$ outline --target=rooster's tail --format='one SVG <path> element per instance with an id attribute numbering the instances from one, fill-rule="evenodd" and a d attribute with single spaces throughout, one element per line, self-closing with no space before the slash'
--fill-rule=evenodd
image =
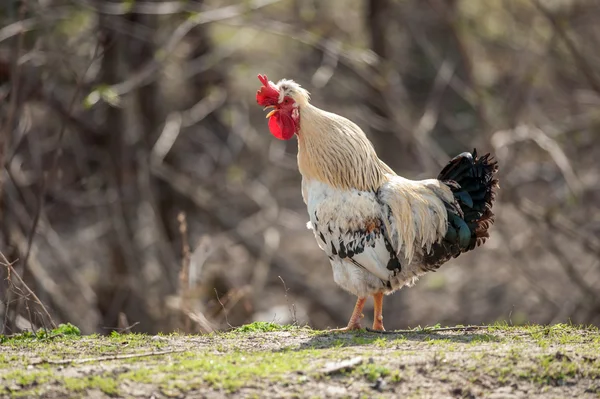
<path id="1" fill-rule="evenodd" d="M 471 153 L 465 152 L 453 158 L 439 174 L 438 179 L 448 186 L 452 190 L 454 197 L 454 203 L 446 205 L 448 216 L 448 232 L 441 242 L 433 246 L 431 253 L 426 256 L 425 263 L 432 268 L 436 268 L 449 259 L 471 250 L 478 246 L 483 245 L 489 236 L 488 228 L 494 223 L 494 216 L 492 209 L 496 194 L 496 190 L 499 188 L 498 181 L 494 176 L 498 169 L 497 162 L 488 154 L 478 158 L 476 150 Z"/>

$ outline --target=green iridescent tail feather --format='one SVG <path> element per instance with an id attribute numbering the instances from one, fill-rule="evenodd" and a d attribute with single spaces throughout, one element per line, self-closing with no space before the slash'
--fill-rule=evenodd
<path id="1" fill-rule="evenodd" d="M 465 252 L 483 244 L 489 237 L 488 229 L 494 223 L 494 216 L 492 209 L 498 186 L 498 181 L 494 176 L 498 169 L 497 163 L 489 153 L 479 158 L 475 149 L 471 153 L 465 152 L 452 159 L 449 163 L 440 173 L 438 178 L 451 188 L 457 203 L 448 205 L 449 227 L 446 239 L 452 242 L 458 242 L 461 252 Z"/>
<path id="2" fill-rule="evenodd" d="M 496 194 L 496 190 L 499 188 L 498 181 L 494 176 L 498 169 L 497 163 L 489 153 L 481 157 L 477 157 L 477 153 L 474 149 L 472 153 L 465 152 L 453 158 L 439 174 L 438 179 L 446 184 L 453 192 L 455 201 L 451 204 L 446 204 L 448 215 L 448 231 L 443 241 L 433 247 L 431 253 L 426 255 L 425 261 L 433 270 L 452 257 L 456 257 L 481 245 L 489 238 L 488 228 L 494 223 L 494 216 L 492 209 Z"/>

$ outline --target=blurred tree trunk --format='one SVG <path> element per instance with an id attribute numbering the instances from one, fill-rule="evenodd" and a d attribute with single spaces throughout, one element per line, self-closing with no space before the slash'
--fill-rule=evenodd
<path id="1" fill-rule="evenodd" d="M 188 79 L 189 95 L 189 101 L 184 105 L 187 110 L 211 94 L 214 89 L 228 94 L 229 90 L 227 78 L 228 66 L 226 62 L 222 61 L 213 67 L 205 68 Z M 229 167 L 232 160 L 227 156 L 228 152 L 227 143 L 231 130 L 223 121 L 220 109 L 215 109 L 204 118 L 192 126 L 182 130 L 183 135 L 187 133 L 191 135 L 198 134 L 200 128 L 210 132 L 222 143 L 218 148 L 212 147 L 211 150 L 216 149 L 219 153 L 211 155 L 214 170 L 225 169 Z M 204 59 L 209 63 L 210 55 L 215 53 L 215 46 L 209 33 L 208 25 L 197 25 L 187 34 L 187 42 L 192 47 L 185 60 L 189 63 Z M 228 213 L 226 202 L 222 202 L 224 206 L 219 209 L 198 209 L 196 205 L 188 203 L 185 210 L 189 215 L 195 210 L 200 212 L 205 223 L 211 226 L 204 231 L 217 230 L 224 228 L 219 223 L 223 218 L 230 219 L 224 215 Z M 223 271 L 212 277 L 212 281 L 207 284 L 212 284 L 209 299 L 218 301 L 219 295 L 223 296 L 236 287 L 230 275 Z M 226 178 L 226 174 L 218 174 L 214 180 L 210 178 L 203 181 L 205 187 L 218 191 L 213 187 L 223 186 L 227 182 L 221 179 Z M 195 150 L 199 156 L 209 148 L 202 146 Z M 229 320 L 236 320 L 236 315 L 229 313 Z M 204 5 L 204 0 L 193 1 L 200 5 Z M 181 202 L 186 205 L 186 200 Z M 181 237 L 176 241 L 180 242 Z M 244 317 L 237 320 L 244 320 Z M 217 213 L 221 217 L 216 217 Z M 192 247 L 196 246 L 195 242 Z"/>
<path id="2" fill-rule="evenodd" d="M 134 238 L 135 228 L 136 205 L 140 199 L 137 183 L 136 153 L 134 149 L 126 140 L 130 132 L 121 109 L 112 105 L 102 104 L 102 110 L 105 114 L 104 135 L 99 140 L 98 144 L 102 152 L 109 155 L 102 162 L 107 185 L 107 198 L 113 193 L 117 197 L 110 201 L 106 213 L 111 222 L 112 231 L 108 236 L 111 256 L 105 280 L 100 282 L 97 293 L 99 310 L 103 318 L 103 327 L 116 328 L 119 323 L 119 314 L 130 311 L 136 315 L 135 322 L 139 322 L 144 330 L 153 330 L 154 324 L 145 307 L 146 302 L 138 299 L 140 293 L 145 293 L 144 279 L 139 277 L 142 272 L 141 257 Z M 120 18 L 100 13 L 98 17 L 98 27 L 103 56 L 98 77 L 98 84 L 107 85 L 118 83 L 123 76 L 122 71 L 128 69 L 128 59 L 123 57 L 126 38 L 114 29 L 114 24 Z M 121 107 L 128 107 L 129 103 L 123 103 Z"/>
<path id="3" fill-rule="evenodd" d="M 0 101 L 2 105 L 0 113 L 0 249 L 4 257 L 0 259 L 0 298 L 2 305 L 0 316 L 0 322 L 2 326 L 0 333 L 13 333 L 17 331 L 16 320 L 23 308 L 27 306 L 25 297 L 11 289 L 14 283 L 9 277 L 8 268 L 4 266 L 4 258 L 12 262 L 16 271 L 22 275 L 22 279 L 31 283 L 35 282 L 24 262 L 15 262 L 24 258 L 24 254 L 20 253 L 11 233 L 11 228 L 23 228 L 23 231 L 31 226 L 22 226 L 10 208 L 8 196 L 8 185 L 11 185 L 13 195 L 17 191 L 22 194 L 19 187 L 12 181 L 7 168 L 14 145 L 15 131 L 20 119 L 24 100 L 22 84 L 24 80 L 22 76 L 23 65 L 19 65 L 19 60 L 26 50 L 25 33 L 21 32 L 11 39 L 7 40 L 9 51 L 0 55 Z M 27 9 L 20 0 L 6 3 L 6 8 L 0 7 L 0 18 L 5 10 L 12 23 L 26 16 Z M 25 202 L 21 195 L 20 201 Z M 28 195 L 28 199 L 35 198 Z"/>
<path id="4" fill-rule="evenodd" d="M 160 285 L 160 298 L 175 292 L 175 283 L 177 276 L 177 261 L 171 245 L 175 238 L 175 229 L 170 228 L 178 211 L 173 204 L 174 192 L 168 184 L 152 175 L 150 168 L 152 148 L 158 139 L 166 117 L 165 105 L 161 100 L 159 84 L 161 73 L 156 78 L 136 89 L 132 101 L 134 117 L 134 123 L 138 124 L 139 144 L 135 155 L 140 175 L 139 184 L 142 197 L 148 202 L 154 213 L 151 226 L 145 226 L 156 234 L 155 246 L 157 250 L 157 256 L 167 283 Z M 132 73 L 138 73 L 145 67 L 155 61 L 155 55 L 158 49 L 155 42 L 155 36 L 147 34 L 156 32 L 160 16 L 154 15 L 134 14 L 129 18 L 138 29 L 138 34 L 134 35 L 128 41 L 127 59 Z"/>

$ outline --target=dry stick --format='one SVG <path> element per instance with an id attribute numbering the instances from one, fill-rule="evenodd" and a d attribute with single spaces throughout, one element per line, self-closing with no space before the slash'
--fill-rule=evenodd
<path id="1" fill-rule="evenodd" d="M 347 372 L 352 370 L 363 363 L 362 357 L 357 357 L 326 365 L 326 367 L 319 372 L 326 375 L 331 375 L 343 372 Z"/>
<path id="2" fill-rule="evenodd" d="M 14 269 L 11 264 L 2 252 L 0 252 L 0 256 L 2 260 L 7 268 L 11 277 L 15 276 L 19 283 L 23 285 L 23 286 L 33 298 L 35 302 L 39 305 L 51 324 L 53 329 L 57 327 L 54 321 L 49 313 L 46 308 L 37 296 L 25 283 Z"/>
<path id="3" fill-rule="evenodd" d="M 224 314 L 228 314 L 228 312 L 236 306 L 238 302 L 239 302 L 252 291 L 252 286 L 246 285 L 239 288 L 232 288 L 227 292 L 223 298 L 218 298 L 220 305 L 221 303 L 222 309 Z M 211 316 L 214 320 L 219 314 L 219 310 L 215 310 Z M 233 328 L 230 324 L 229 327 Z"/>
<path id="4" fill-rule="evenodd" d="M 290 304 L 289 298 L 288 295 L 288 289 L 283 278 L 280 276 L 278 276 L 282 283 L 284 288 L 284 294 L 293 323 L 293 325 L 298 325 L 298 322 L 296 312 L 296 308 L 295 304 Z"/>
<path id="5" fill-rule="evenodd" d="M 219 296 L 218 293 L 217 289 L 215 288 L 214 290 L 218 301 L 222 308 L 224 313 L 225 319 L 226 322 L 229 327 L 229 328 L 233 329 L 234 327 L 229 323 L 228 318 L 228 310 L 226 309 Z"/>
<path id="6" fill-rule="evenodd" d="M 473 325 L 469 325 L 471 326 L 457 327 L 430 328 L 432 329 L 426 328 L 409 330 L 405 330 L 385 331 L 374 330 L 370 328 L 366 328 L 366 331 L 374 333 L 383 334 L 397 334 L 420 333 L 428 333 L 448 331 L 462 331 L 466 332 L 469 331 L 489 329 L 491 326 Z"/>
<path id="7" fill-rule="evenodd" d="M 73 359 L 54 360 L 46 359 L 41 359 L 38 361 L 30 363 L 31 365 L 50 364 L 57 365 L 74 364 L 80 364 L 101 361 L 119 360 L 143 357 L 166 355 L 166 354 L 181 353 L 185 352 L 189 349 L 175 349 L 173 350 L 161 351 L 157 351 L 142 353 L 138 353 L 122 355 L 114 355 L 102 356 L 93 358 Z"/>

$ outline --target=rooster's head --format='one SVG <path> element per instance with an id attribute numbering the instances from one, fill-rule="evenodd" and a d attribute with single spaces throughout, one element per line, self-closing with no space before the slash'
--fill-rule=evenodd
<path id="1" fill-rule="evenodd" d="M 258 104 L 266 109 L 273 108 L 267 115 L 269 122 L 269 128 L 271 132 L 277 139 L 288 140 L 299 131 L 300 125 L 300 115 L 302 106 L 307 105 L 309 100 L 309 93 L 294 81 L 285 79 L 281 80 L 276 84 L 268 80 L 267 75 L 257 75 L 263 86 L 257 91 L 256 98 Z"/>

